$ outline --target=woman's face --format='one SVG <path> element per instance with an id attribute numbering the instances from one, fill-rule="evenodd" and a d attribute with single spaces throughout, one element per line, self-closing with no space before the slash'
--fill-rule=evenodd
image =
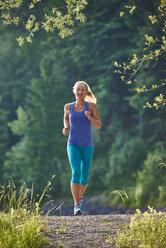
<path id="1" fill-rule="evenodd" d="M 84 99 L 85 98 L 87 94 L 87 90 L 86 85 L 80 83 L 80 84 L 77 85 L 75 89 L 75 97 L 79 99 Z"/>

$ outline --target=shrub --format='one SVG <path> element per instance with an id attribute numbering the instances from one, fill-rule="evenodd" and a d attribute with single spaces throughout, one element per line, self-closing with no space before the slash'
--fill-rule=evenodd
<path id="1" fill-rule="evenodd" d="M 45 237 L 42 231 L 45 230 L 45 224 L 41 218 L 42 211 L 41 208 L 41 203 L 42 203 L 51 183 L 49 182 L 39 199 L 35 201 L 35 197 L 33 195 L 33 184 L 31 190 L 27 189 L 25 183 L 23 183 L 18 192 L 12 179 L 10 177 L 8 185 L 1 186 L 0 197 L 0 209 L 1 207 L 0 216 L 0 248 L 29 248 L 29 247 L 33 248 L 44 247 L 48 242 L 48 238 Z"/>
<path id="2" fill-rule="evenodd" d="M 115 238 L 113 238 L 109 233 L 108 237 L 107 242 L 111 242 L 109 243 L 114 244 L 118 247 L 121 248 L 157 248 L 165 248 L 166 246 L 166 216 L 161 213 L 162 212 L 157 213 L 157 212 L 154 208 L 148 207 L 149 210 L 143 213 L 138 209 L 137 209 L 135 214 L 131 219 L 130 224 L 128 225 L 123 226 L 120 230 L 118 230 L 116 234 L 117 234 Z"/>

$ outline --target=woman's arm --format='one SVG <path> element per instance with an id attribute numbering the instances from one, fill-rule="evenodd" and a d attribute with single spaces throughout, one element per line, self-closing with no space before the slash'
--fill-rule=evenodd
<path id="1" fill-rule="evenodd" d="M 68 134 L 69 124 L 69 117 L 70 103 L 69 103 L 65 105 L 64 108 L 64 119 L 63 121 L 64 125 L 64 129 L 63 127 L 62 132 L 65 136 L 66 135 Z"/>
<path id="2" fill-rule="evenodd" d="M 95 103 L 89 103 L 89 111 L 85 111 L 85 114 L 91 122 L 95 127 L 95 128 L 100 129 L 101 127 L 101 122 L 99 114 L 98 109 Z"/>

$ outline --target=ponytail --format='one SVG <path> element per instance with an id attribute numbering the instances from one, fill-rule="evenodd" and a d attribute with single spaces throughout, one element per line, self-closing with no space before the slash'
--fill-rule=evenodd
<path id="1" fill-rule="evenodd" d="M 92 92 L 90 87 L 86 82 L 82 81 L 77 81 L 79 82 L 76 82 L 73 88 L 73 92 L 75 93 L 76 86 L 79 84 L 84 84 L 85 85 L 87 90 L 87 94 L 85 98 L 86 101 L 89 101 L 95 103 L 97 102 L 97 100 L 93 93 Z"/>

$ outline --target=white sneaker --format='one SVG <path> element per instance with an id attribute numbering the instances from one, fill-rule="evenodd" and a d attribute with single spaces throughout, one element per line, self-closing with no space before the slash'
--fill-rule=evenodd
<path id="1" fill-rule="evenodd" d="M 74 215 L 81 215 L 82 213 L 81 209 L 80 204 L 76 204 L 74 207 Z"/>

